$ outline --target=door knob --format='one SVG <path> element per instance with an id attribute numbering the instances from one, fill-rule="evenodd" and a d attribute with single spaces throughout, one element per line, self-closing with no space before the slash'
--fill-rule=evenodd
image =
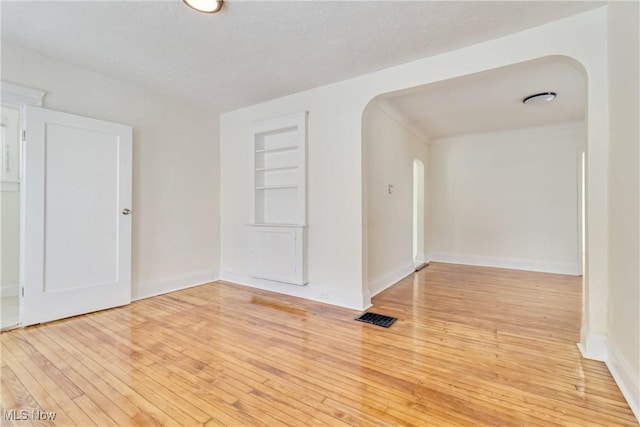
<path id="1" fill-rule="evenodd" d="M 130 209 L 126 208 L 125 208 L 122 213 L 124 215 L 129 215 L 131 213 Z"/>

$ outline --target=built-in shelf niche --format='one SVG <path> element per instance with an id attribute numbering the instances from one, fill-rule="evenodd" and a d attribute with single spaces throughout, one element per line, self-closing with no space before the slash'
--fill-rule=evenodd
<path id="1" fill-rule="evenodd" d="M 251 130 L 252 188 L 252 199 L 250 226 L 250 274 L 255 277 L 302 285 L 306 282 L 306 165 L 307 112 L 254 124 Z"/>

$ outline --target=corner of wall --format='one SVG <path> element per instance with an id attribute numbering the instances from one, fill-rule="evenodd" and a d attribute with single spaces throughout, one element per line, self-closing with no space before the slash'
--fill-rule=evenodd
<path id="1" fill-rule="evenodd" d="M 613 342 L 608 342 L 605 363 L 615 381 L 638 421 L 640 424 L 640 386 L 638 377 L 633 375 L 632 370 L 627 362 L 617 348 Z"/>
<path id="2" fill-rule="evenodd" d="M 398 282 L 411 274 L 415 271 L 415 267 L 413 262 L 410 263 L 386 275 L 375 280 L 369 284 L 369 292 L 371 297 L 375 296 Z"/>
<path id="3" fill-rule="evenodd" d="M 591 333 L 582 328 L 581 331 L 581 342 L 577 345 L 583 357 L 584 358 L 603 362 L 606 360 L 608 351 L 607 350 L 608 345 L 606 335 Z"/>
<path id="4" fill-rule="evenodd" d="M 139 300 L 172 292 L 217 281 L 220 277 L 219 271 L 215 270 L 203 270 L 185 274 L 136 284 L 132 284 L 132 301 Z"/>
<path id="5" fill-rule="evenodd" d="M 242 272 L 236 272 L 223 269 L 220 273 L 220 280 L 234 284 L 264 290 L 294 297 L 301 298 L 359 311 L 367 309 L 370 305 L 370 297 L 362 292 L 345 292 L 328 288 L 324 286 L 310 282 L 309 284 L 300 286 L 269 280 L 252 277 Z"/>
<path id="6" fill-rule="evenodd" d="M 639 380 L 634 374 L 628 363 L 624 358 L 621 352 L 619 352 L 616 345 L 608 339 L 606 335 L 589 333 L 583 329 L 581 332 L 581 342 L 577 345 L 584 359 L 594 360 L 604 362 L 609 371 L 636 418 L 640 421 L 640 385 Z"/>

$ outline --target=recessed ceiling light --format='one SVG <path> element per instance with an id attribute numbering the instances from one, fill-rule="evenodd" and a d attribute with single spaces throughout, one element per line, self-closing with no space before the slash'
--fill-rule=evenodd
<path id="1" fill-rule="evenodd" d="M 221 10 L 223 4 L 223 0 L 183 0 L 185 4 L 194 9 L 200 12 L 207 13 L 215 13 Z"/>
<path id="2" fill-rule="evenodd" d="M 539 104 L 543 104 L 551 101 L 556 98 L 557 94 L 554 92 L 544 92 L 532 95 L 531 95 L 523 99 L 523 103 L 528 105 Z"/>

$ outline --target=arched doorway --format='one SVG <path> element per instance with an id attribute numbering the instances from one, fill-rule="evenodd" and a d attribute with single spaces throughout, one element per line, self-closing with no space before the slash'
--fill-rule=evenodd
<path id="1" fill-rule="evenodd" d="M 422 161 L 418 159 L 414 159 L 413 164 L 413 261 L 417 264 L 424 262 L 424 225 L 425 221 L 424 208 L 424 165 Z"/>

